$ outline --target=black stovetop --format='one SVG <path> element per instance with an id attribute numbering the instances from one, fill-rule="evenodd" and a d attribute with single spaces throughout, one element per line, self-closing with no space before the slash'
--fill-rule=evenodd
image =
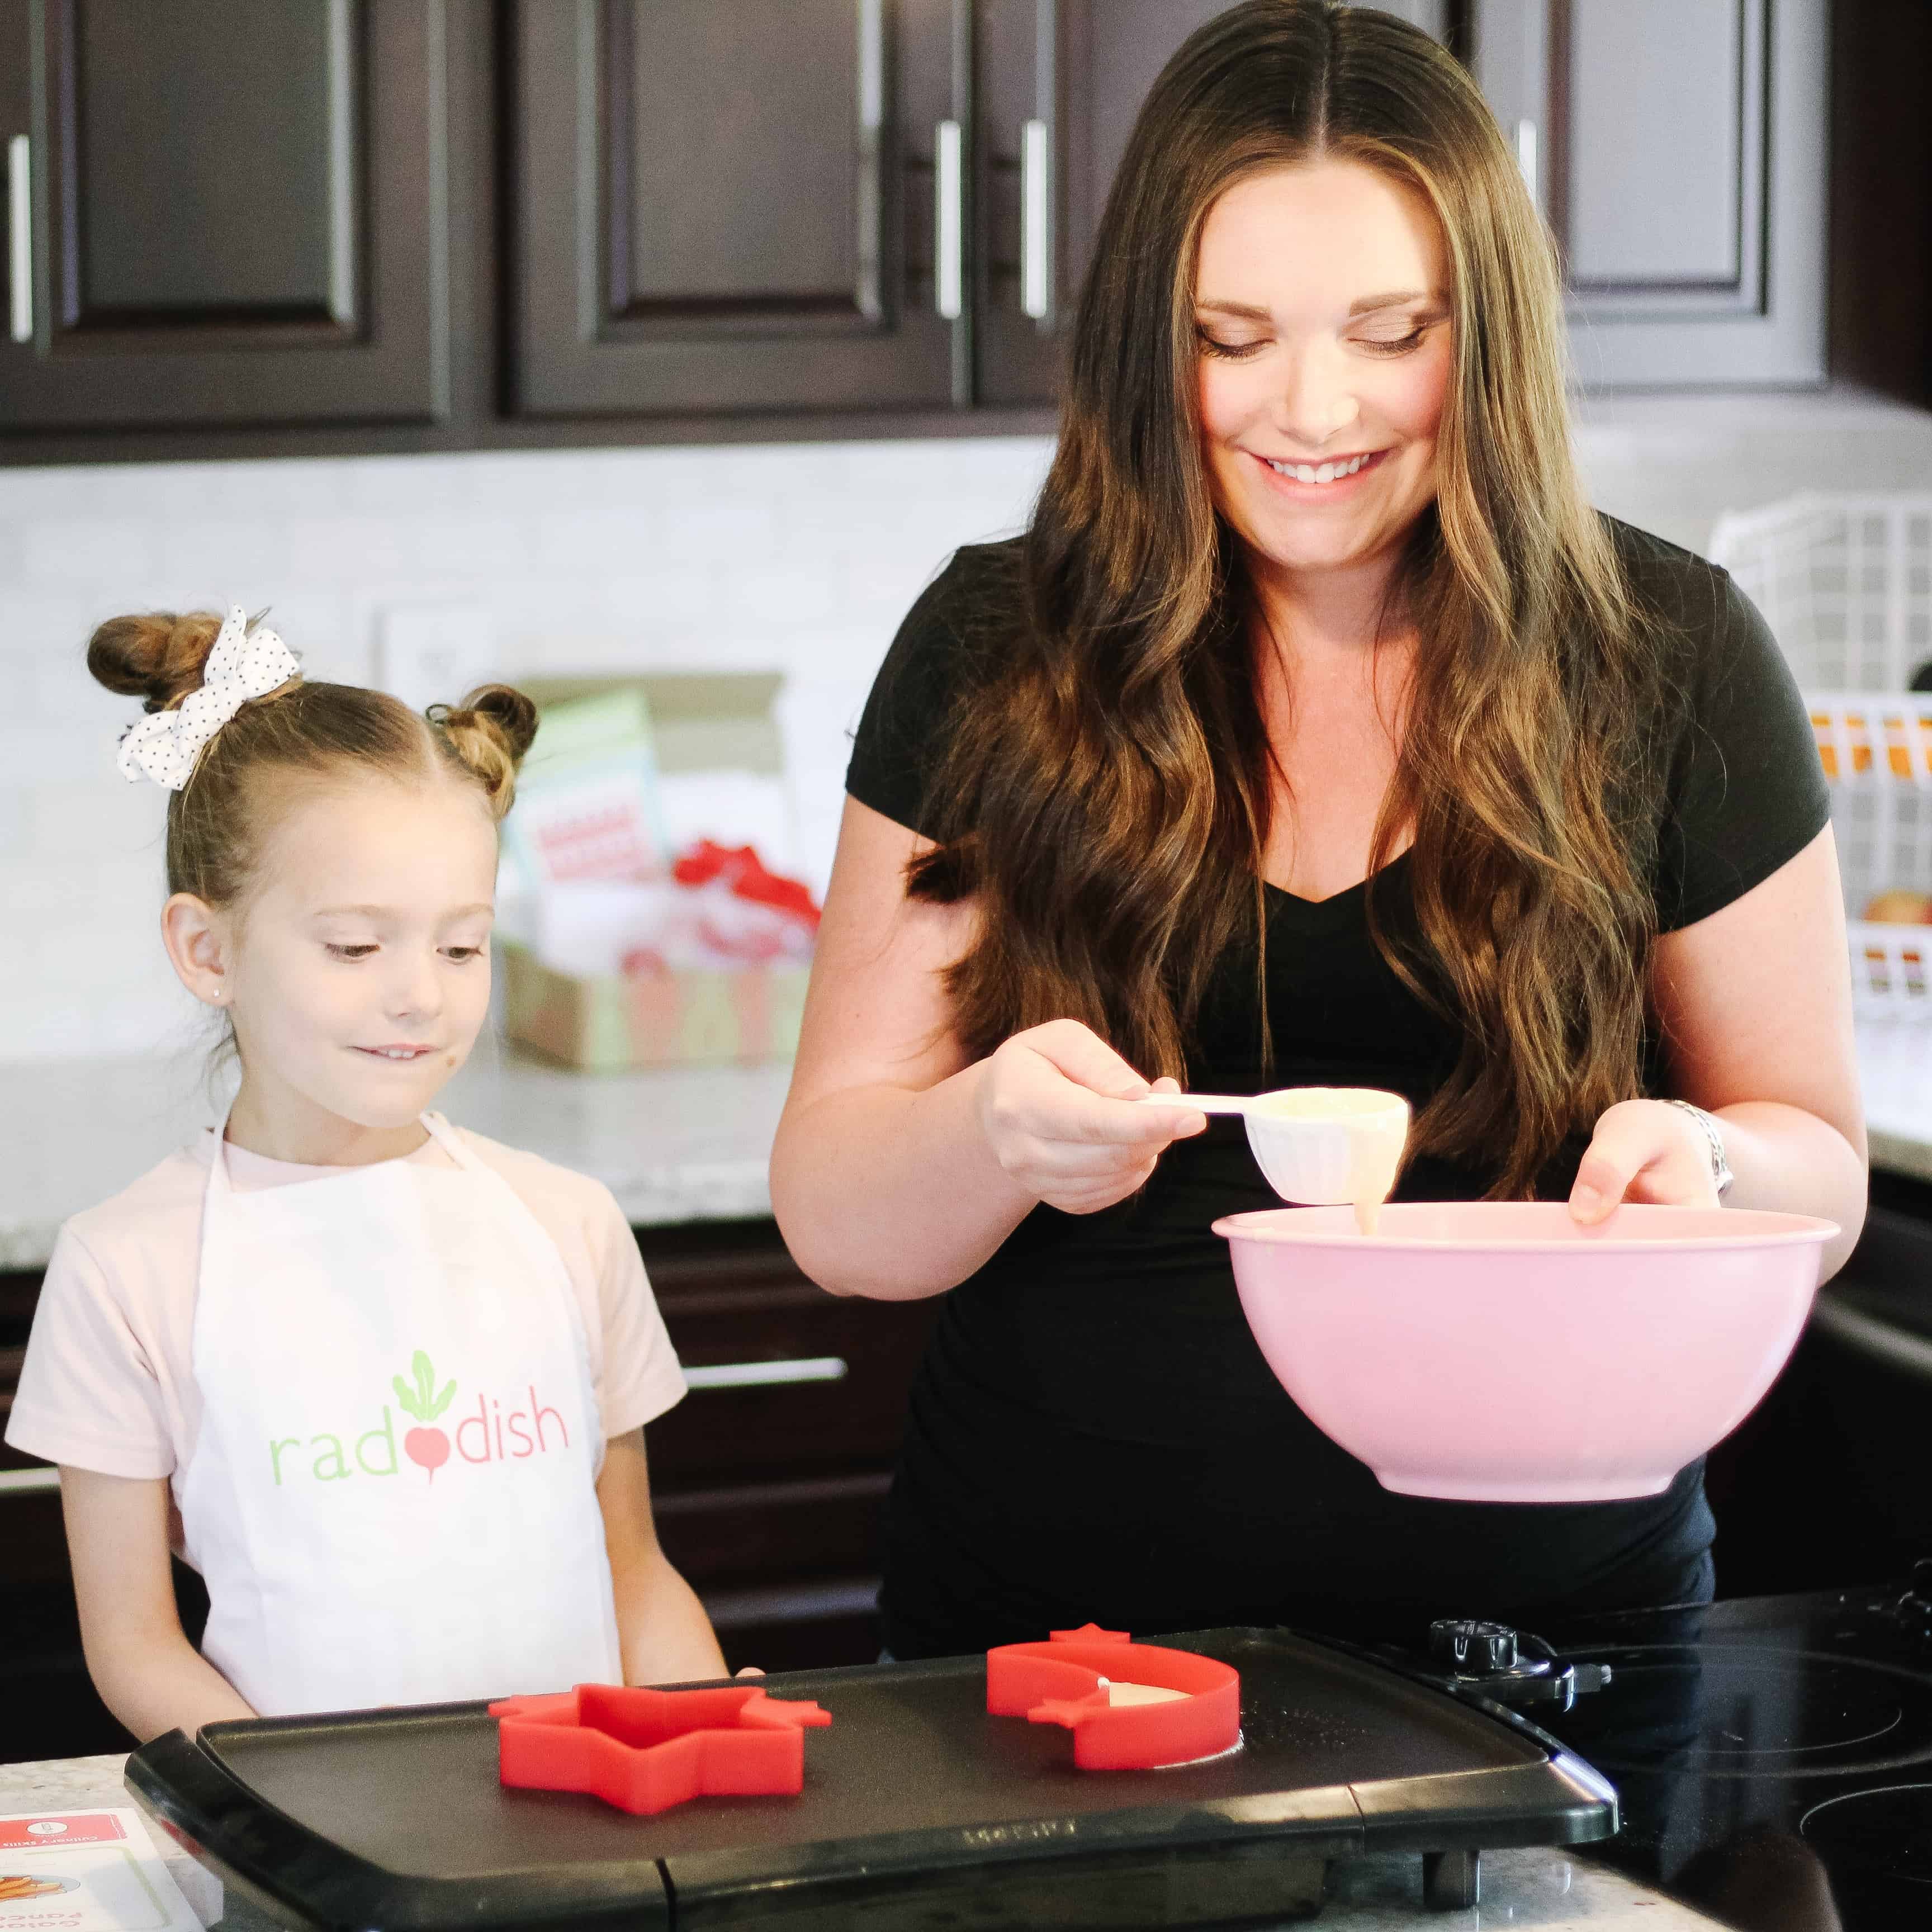
<path id="1" fill-rule="evenodd" d="M 1753 1932 L 1870 1932 L 1932 1925 L 1932 1563 L 1920 1564 L 1912 1584 L 1603 1616 L 1542 1633 L 1570 1663 L 1609 1664 L 1611 1681 L 1558 1716 L 1532 1708 L 1526 1714 L 1604 1773 L 1619 1789 L 1624 1822 L 1619 1837 L 1588 1854 Z"/>

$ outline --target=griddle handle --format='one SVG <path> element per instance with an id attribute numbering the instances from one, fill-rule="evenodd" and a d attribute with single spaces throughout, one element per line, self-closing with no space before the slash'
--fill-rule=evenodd
<path id="1" fill-rule="evenodd" d="M 272 1898 L 278 1892 L 269 1875 L 300 1862 L 314 1849 L 312 1835 L 254 1801 L 247 1788 L 206 1750 L 177 1728 L 152 1741 L 129 1756 L 124 1782 L 166 1831 L 192 1855 L 227 1882 L 260 1887 Z"/>
<path id="2" fill-rule="evenodd" d="M 406 1928 L 415 1932 L 473 1932 L 479 1921 L 476 1881 L 390 1871 L 331 1841 L 256 1795 L 215 1754 L 225 1735 L 302 1728 L 303 1720 L 257 1719 L 224 1721 L 192 1742 L 178 1730 L 152 1741 L 129 1757 L 124 1780 L 147 1808 L 193 1856 L 277 1922 L 322 1932 L 358 1932 L 358 1928 Z M 658 1866 L 644 1862 L 607 1866 L 587 1893 L 559 1904 L 550 1874 L 539 1870 L 498 1874 L 490 1882 L 490 1924 L 530 1932 L 666 1932 L 671 1919 Z"/>
<path id="3" fill-rule="evenodd" d="M 182 1847 L 230 1886 L 286 1922 L 310 1925 L 368 1922 L 362 1909 L 385 1890 L 385 1875 L 263 1804 L 201 1744 L 176 1729 L 152 1741 L 129 1756 L 124 1774 L 126 1784 Z M 353 1918 L 329 1908 L 346 1893 Z M 320 1917 L 297 1902 L 305 1898 L 320 1904 Z"/>

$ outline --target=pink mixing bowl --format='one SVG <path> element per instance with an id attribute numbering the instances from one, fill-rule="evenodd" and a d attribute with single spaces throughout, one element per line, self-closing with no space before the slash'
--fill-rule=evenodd
<path id="1" fill-rule="evenodd" d="M 1742 1420 L 1770 1386 L 1797 1342 L 1817 1286 L 1822 1246 L 1838 1228 L 1812 1216 L 1736 1209 L 1706 1210 L 1626 1204 L 1596 1228 L 1580 1227 L 1562 1202 L 1385 1204 L 1376 1237 L 1359 1234 L 1350 1208 L 1298 1208 L 1236 1214 L 1213 1224 L 1227 1240 L 1246 1318 L 1269 1366 L 1298 1406 L 1325 1434 L 1370 1466 L 1386 1490 L 1435 1498 L 1528 1502 L 1592 1501 L 1652 1495 Z"/>

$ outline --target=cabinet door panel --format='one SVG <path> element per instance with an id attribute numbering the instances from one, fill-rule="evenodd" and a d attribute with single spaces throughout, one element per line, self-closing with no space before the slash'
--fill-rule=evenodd
<path id="1" fill-rule="evenodd" d="M 71 0 L 64 13 L 62 117 L 68 118 L 74 164 L 64 173 L 62 325 L 82 328 L 118 324 L 303 318 L 321 323 L 352 322 L 352 290 L 335 284 L 335 271 L 352 266 L 354 74 L 357 20 L 346 5 L 316 6 L 311 0 L 256 0 L 248 11 L 163 7 L 166 30 L 156 34 L 154 0 Z"/>
<path id="2" fill-rule="evenodd" d="M 965 92 L 954 0 L 526 0 L 518 14 L 519 214 L 518 402 L 526 415 L 946 405 L 963 395 L 964 326 L 935 313 L 936 128 L 957 115 Z"/>
<path id="3" fill-rule="evenodd" d="M 1474 17 L 1477 76 L 1520 156 L 1564 255 L 1576 374 L 1586 385 L 1604 387 L 1812 382 L 1824 376 L 1826 0 L 1712 0 L 1688 10 L 1668 0 L 1480 0 Z"/>
<path id="4" fill-rule="evenodd" d="M 444 413 L 442 0 L 31 0 L 0 26 L 0 107 L 11 153 L 26 162 L 29 223 L 9 253 L 30 263 L 27 286 L 10 290 L 15 339 L 0 345 L 0 419 L 20 427 L 432 419 Z"/>
<path id="5" fill-rule="evenodd" d="M 1678 0 L 1624 0 L 1616 16 L 1588 4 L 1570 10 L 1568 40 L 1567 137 L 1559 150 L 1572 289 L 1594 294 L 1652 288 L 1736 291 L 1745 271 L 1745 188 L 1761 188 L 1762 4 L 1684 8 Z M 1650 131 L 1668 128 L 1669 141 L 1645 137 Z M 1672 218 L 1660 222 L 1656 211 L 1668 207 Z"/>
<path id="6" fill-rule="evenodd" d="M 1050 396 L 1096 228 L 1134 122 L 1155 78 L 1189 34 L 1228 9 L 1231 0 L 978 0 L 976 12 L 981 219 L 981 395 L 988 401 L 1032 401 Z M 1034 251 L 1051 266 L 1034 279 L 1046 298 L 1029 314 L 1025 302 L 1025 122 L 1037 121 L 1048 139 L 1052 171 L 1043 202 L 1046 241 Z M 1449 25 L 1448 0 L 1386 0 L 1385 8 L 1442 38 Z"/>
<path id="7" fill-rule="evenodd" d="M 610 314 L 617 319 L 687 326 L 704 319 L 837 317 L 862 324 L 878 314 L 878 100 L 876 75 L 882 54 L 883 9 L 847 7 L 829 14 L 818 0 L 758 0 L 760 32 L 734 34 L 728 63 L 715 58 L 719 0 L 654 0 L 654 4 L 606 7 Z"/>

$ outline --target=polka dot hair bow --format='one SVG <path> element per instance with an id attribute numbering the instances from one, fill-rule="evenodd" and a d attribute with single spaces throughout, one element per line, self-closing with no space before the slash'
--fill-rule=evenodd
<path id="1" fill-rule="evenodd" d="M 146 715 L 130 728 L 121 741 L 117 763 L 124 777 L 136 782 L 144 776 L 170 790 L 184 788 L 208 740 L 249 700 L 265 695 L 300 674 L 297 658 L 274 632 L 259 626 L 250 632 L 244 610 L 236 606 L 230 610 L 204 667 L 202 683 L 176 707 Z"/>

